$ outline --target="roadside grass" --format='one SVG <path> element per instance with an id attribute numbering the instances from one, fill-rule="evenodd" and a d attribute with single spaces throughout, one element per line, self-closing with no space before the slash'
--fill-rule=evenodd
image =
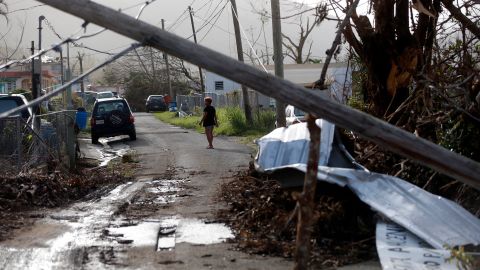
<path id="1" fill-rule="evenodd" d="M 253 113 L 254 122 L 253 125 L 248 125 L 244 113 L 242 109 L 238 107 L 232 107 L 228 108 L 217 108 L 217 115 L 219 123 L 219 127 L 214 129 L 214 133 L 217 135 L 234 136 L 239 136 L 248 138 L 249 142 L 264 135 L 274 129 L 275 119 L 275 115 L 273 111 L 269 110 L 264 110 Z M 155 114 L 155 117 L 164 122 L 177 126 L 189 129 L 193 129 L 200 133 L 204 132 L 203 128 L 198 124 L 201 118 L 200 114 L 181 118 L 177 117 L 175 112 L 160 112 Z"/>

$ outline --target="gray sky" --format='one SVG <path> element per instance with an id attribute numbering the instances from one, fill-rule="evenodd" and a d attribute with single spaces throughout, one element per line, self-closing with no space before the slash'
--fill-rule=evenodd
<path id="1" fill-rule="evenodd" d="M 141 20 L 160 27 L 162 18 L 166 20 L 166 28 L 173 33 L 186 38 L 191 36 L 192 32 L 187 7 L 191 5 L 195 13 L 195 23 L 197 30 L 201 28 L 197 36 L 200 44 L 230 56 L 236 57 L 236 51 L 230 7 L 226 0 L 177 0 L 173 1 L 157 0 L 146 8 L 141 16 Z M 20 55 L 30 55 L 30 41 L 35 39 L 36 47 L 38 40 L 38 17 L 43 14 L 56 31 L 64 38 L 78 31 L 83 21 L 75 17 L 47 6 L 37 6 L 43 3 L 31 0 L 6 0 L 8 7 L 8 24 L 3 18 L 0 24 L 0 37 L 6 34 L 6 39 L 9 46 L 14 46 L 20 40 L 21 26 L 25 24 L 25 32 L 21 46 Z M 261 26 L 260 15 L 256 14 L 250 2 L 254 2 L 257 9 L 265 8 L 270 11 L 270 0 L 237 0 L 239 11 L 240 23 L 247 32 L 248 40 L 256 39 L 261 32 Z M 103 51 L 116 52 L 129 45 L 133 41 L 110 31 L 97 36 L 80 41 L 85 45 Z M 323 58 L 334 37 L 335 23 L 331 22 L 324 22 L 314 30 L 311 36 L 313 41 L 312 56 L 319 58 Z M 141 5 L 146 0 L 97 0 L 97 2 L 115 9 L 121 8 L 127 14 L 134 16 L 138 13 Z M 45 23 L 41 42 L 44 48 L 60 41 Z M 298 27 L 284 20 L 282 27 L 283 32 L 292 37 L 297 37 Z M 291 5 L 286 5 L 290 0 L 282 0 L 282 15 L 297 11 Z M 269 19 L 265 26 L 267 46 L 271 48 L 271 24 Z M 84 53 L 95 59 L 104 59 L 105 55 L 83 49 Z M 261 35 L 256 48 L 260 49 L 265 48 L 264 36 Z M 87 33 L 92 33 L 101 28 L 94 25 L 88 25 Z M 245 39 L 243 43 L 244 50 L 250 48 Z M 319 0 L 304 0 L 312 5 Z M 5 47 L 3 41 L 0 46 Z M 70 52 L 75 55 L 76 50 Z M 210 22 L 205 24 L 205 20 Z"/>

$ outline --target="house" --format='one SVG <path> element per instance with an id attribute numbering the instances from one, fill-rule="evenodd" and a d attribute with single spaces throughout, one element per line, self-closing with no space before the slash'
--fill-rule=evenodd
<path id="1" fill-rule="evenodd" d="M 347 97 L 351 94 L 351 69 L 346 62 L 339 62 L 337 63 L 331 63 L 327 71 L 326 83 L 329 87 L 330 93 L 332 97 L 340 102 L 345 102 Z M 284 78 L 296 84 L 307 87 L 319 79 L 323 68 L 323 64 L 284 64 Z M 206 92 L 217 94 L 226 94 L 241 89 L 241 85 L 214 73 L 206 71 L 206 77 L 205 84 Z M 275 69 L 274 65 L 267 65 L 265 67 L 269 74 L 274 74 Z M 260 100 L 270 99 L 260 94 L 259 93 Z M 264 100 L 261 104 L 268 106 Z M 257 66 L 259 69 L 263 70 L 263 67 Z"/>
<path id="2" fill-rule="evenodd" d="M 27 90 L 31 89 L 32 83 L 31 84 L 32 79 L 32 75 L 30 71 L 5 71 L 0 73 L 0 93 L 7 94 L 17 89 L 27 89 Z M 50 89 L 54 87 L 58 83 L 54 76 L 51 72 L 47 70 L 42 70 L 42 89 Z"/>

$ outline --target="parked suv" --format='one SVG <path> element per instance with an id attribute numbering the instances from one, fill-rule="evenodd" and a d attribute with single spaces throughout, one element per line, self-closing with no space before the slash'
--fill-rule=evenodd
<path id="1" fill-rule="evenodd" d="M 91 124 L 91 139 L 93 144 L 97 144 L 100 137 L 109 137 L 121 135 L 128 135 L 131 140 L 136 140 L 136 132 L 134 122 L 134 117 L 128 104 L 124 98 L 109 98 L 107 99 L 100 99 L 96 101 L 94 105 L 90 122 Z"/>
<path id="2" fill-rule="evenodd" d="M 146 111 L 147 113 L 151 111 L 167 111 L 168 109 L 168 107 L 165 101 L 164 96 L 160 95 L 151 95 L 147 98 L 146 103 Z"/>

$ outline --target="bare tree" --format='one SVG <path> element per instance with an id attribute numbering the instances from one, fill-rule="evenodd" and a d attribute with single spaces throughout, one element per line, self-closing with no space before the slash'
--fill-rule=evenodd
<path id="1" fill-rule="evenodd" d="M 298 18 L 299 22 L 295 24 L 297 24 L 299 28 L 299 36 L 297 41 L 295 41 L 290 37 L 282 33 L 284 39 L 283 43 L 287 50 L 287 56 L 289 57 L 298 64 L 303 64 L 309 62 L 310 58 L 313 41 L 310 42 L 307 52 L 305 54 L 304 51 L 305 46 L 307 43 L 307 39 L 317 25 L 318 26 L 326 18 L 327 14 L 327 4 L 319 4 L 315 10 L 313 22 L 310 21 L 310 17 L 307 17 L 306 24 L 304 26 L 304 13 L 299 13 Z"/>
<path id="2" fill-rule="evenodd" d="M 26 20 L 26 15 L 23 22 L 19 21 L 18 28 L 19 33 L 20 31 L 20 36 L 18 41 L 13 42 L 16 44 L 11 47 L 11 42 L 9 45 L 8 41 L 12 41 L 8 37 L 9 33 L 13 30 L 13 24 L 10 24 L 6 32 L 1 34 L 0 39 L 3 43 L 2 51 L 1 49 L 0 54 L 0 62 L 5 63 L 9 61 L 13 58 L 19 57 L 18 53 L 21 46 L 20 46 L 23 41 L 24 34 L 25 30 Z M 6 3 L 0 0 L 0 15 L 7 19 L 7 26 L 9 22 L 7 15 L 7 8 Z"/>

